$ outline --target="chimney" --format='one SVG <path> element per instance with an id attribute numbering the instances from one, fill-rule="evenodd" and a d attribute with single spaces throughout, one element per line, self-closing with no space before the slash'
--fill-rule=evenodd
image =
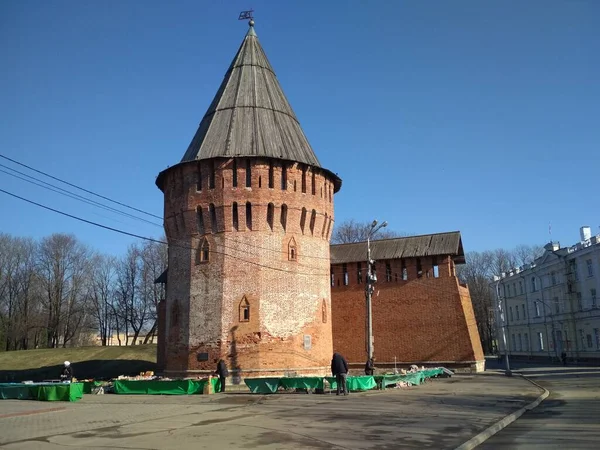
<path id="1" fill-rule="evenodd" d="M 582 226 L 580 229 L 580 233 L 581 241 L 583 242 L 589 240 L 591 237 L 591 227 L 589 226 Z"/>

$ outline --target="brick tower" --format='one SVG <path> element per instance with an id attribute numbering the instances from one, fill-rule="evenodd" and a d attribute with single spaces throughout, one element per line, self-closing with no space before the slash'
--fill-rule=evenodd
<path id="1" fill-rule="evenodd" d="M 250 27 L 181 162 L 159 173 L 156 184 L 164 193 L 165 229 L 169 246 L 166 301 L 159 308 L 159 364 L 169 376 L 201 374 L 214 369 L 217 358 L 225 359 L 234 376 L 269 376 L 289 373 L 322 374 L 327 373 L 332 351 L 329 239 L 333 226 L 333 194 L 341 188 L 341 180 L 334 173 L 322 168 L 280 86 L 250 22 Z"/>

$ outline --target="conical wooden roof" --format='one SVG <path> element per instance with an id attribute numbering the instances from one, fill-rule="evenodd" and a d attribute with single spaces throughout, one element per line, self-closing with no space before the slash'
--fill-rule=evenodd
<path id="1" fill-rule="evenodd" d="M 300 162 L 319 167 L 320 164 L 309 143 L 280 85 L 254 30 L 252 24 L 232 62 L 216 95 L 201 122 L 198 129 L 181 162 L 220 157 L 269 157 Z"/>

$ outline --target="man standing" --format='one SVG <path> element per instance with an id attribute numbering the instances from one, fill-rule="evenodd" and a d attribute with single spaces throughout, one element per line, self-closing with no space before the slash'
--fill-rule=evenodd
<path id="1" fill-rule="evenodd" d="M 365 366 L 365 374 L 368 376 L 372 376 L 374 373 L 374 358 L 369 358 L 366 363 Z"/>
<path id="2" fill-rule="evenodd" d="M 340 354 L 336 352 L 333 356 L 331 364 L 331 368 L 332 374 L 336 377 L 337 391 L 336 395 L 340 395 L 340 388 L 345 396 L 348 394 L 347 385 L 347 380 L 348 366 L 347 362 L 344 357 Z"/>
<path id="3" fill-rule="evenodd" d="M 227 367 L 224 360 L 223 359 L 219 359 L 217 366 L 217 368 L 215 374 L 219 376 L 220 382 L 220 392 L 225 392 L 225 381 L 227 376 L 229 375 Z"/>
<path id="4" fill-rule="evenodd" d="M 74 376 L 74 372 L 72 367 L 69 361 L 65 361 L 63 369 L 61 373 L 60 378 L 62 381 L 67 381 L 71 382 L 73 380 Z"/>

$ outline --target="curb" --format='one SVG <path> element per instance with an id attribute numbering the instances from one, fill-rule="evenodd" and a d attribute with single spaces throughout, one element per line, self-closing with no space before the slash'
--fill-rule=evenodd
<path id="1" fill-rule="evenodd" d="M 538 384 L 523 375 L 513 373 L 513 375 L 517 375 L 543 390 L 543 393 L 534 401 L 514 412 L 506 416 L 502 419 L 489 427 L 455 449 L 456 450 L 469 450 L 473 449 L 484 442 L 503 429 L 515 421 L 526 412 L 535 409 L 544 400 L 549 396 L 550 392 Z"/>

